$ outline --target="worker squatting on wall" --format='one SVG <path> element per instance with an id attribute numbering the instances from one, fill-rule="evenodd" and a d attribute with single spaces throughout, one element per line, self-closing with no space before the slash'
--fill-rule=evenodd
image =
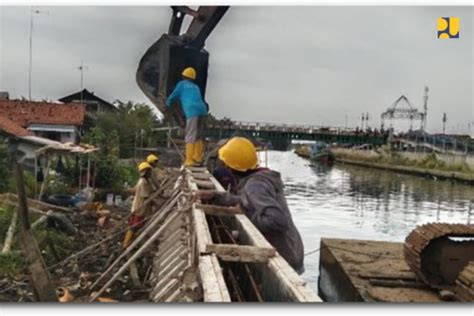
<path id="1" fill-rule="evenodd" d="M 206 191 L 197 191 L 195 198 L 204 201 L 211 201 L 215 204 L 235 207 L 237 212 L 243 211 L 264 236 L 276 249 L 285 260 L 300 274 L 304 272 L 304 248 L 301 237 L 292 219 L 283 190 L 283 183 L 278 172 L 265 168 L 259 168 L 256 148 L 248 139 L 240 137 L 234 137 L 219 149 L 218 155 L 220 160 L 231 170 L 238 182 L 237 195 L 228 192 Z"/>

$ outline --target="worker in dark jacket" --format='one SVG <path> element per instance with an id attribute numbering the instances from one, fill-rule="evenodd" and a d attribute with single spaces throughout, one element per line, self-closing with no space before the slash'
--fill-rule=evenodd
<path id="1" fill-rule="evenodd" d="M 234 206 L 237 212 L 243 211 L 264 236 L 276 249 L 283 258 L 300 274 L 304 272 L 304 249 L 301 237 L 293 222 L 283 191 L 283 184 L 279 173 L 266 168 L 259 168 L 257 155 L 255 146 L 248 139 L 240 137 L 234 137 L 225 144 L 219 151 L 219 159 L 229 168 L 239 181 L 237 195 L 226 192 L 208 191 L 198 191 L 195 197 L 204 201 L 211 201 L 216 204 L 228 206 Z"/>
<path id="2" fill-rule="evenodd" d="M 187 67 L 182 73 L 183 80 L 178 83 L 171 94 L 166 101 L 166 106 L 169 107 L 177 100 L 179 100 L 186 119 L 185 139 L 186 147 L 185 152 L 186 156 L 184 164 L 186 166 L 190 166 L 195 164 L 199 165 L 203 163 L 204 147 L 204 143 L 202 137 L 202 132 L 204 124 L 204 119 L 208 112 L 208 106 L 203 100 L 199 86 L 194 81 L 197 75 L 195 69 L 191 67 Z"/>

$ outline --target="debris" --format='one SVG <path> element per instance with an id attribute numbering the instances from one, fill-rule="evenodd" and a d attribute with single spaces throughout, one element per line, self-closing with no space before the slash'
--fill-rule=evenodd
<path id="1" fill-rule="evenodd" d="M 110 216 L 110 210 L 104 209 L 99 209 L 101 210 L 97 210 L 96 212 L 99 217 L 104 217 L 108 216 L 106 217 Z"/>
<path id="2" fill-rule="evenodd" d="M 59 302 L 64 303 L 70 302 L 74 300 L 75 298 L 71 293 L 69 289 L 65 288 L 60 288 L 58 289 L 59 295 Z"/>
<path id="3" fill-rule="evenodd" d="M 102 303 L 115 303 L 119 302 L 117 300 L 105 297 L 100 297 L 96 299 L 98 300 L 97 301 L 101 302 Z"/>
<path id="4" fill-rule="evenodd" d="M 67 216 L 63 214 L 53 213 L 51 213 L 47 215 L 46 223 L 47 221 L 47 227 L 56 229 L 61 231 L 64 232 L 69 235 L 73 235 L 77 233 L 77 229 L 71 222 Z"/>
<path id="5" fill-rule="evenodd" d="M 444 301 L 454 301 L 456 300 L 456 296 L 455 295 L 452 291 L 446 290 L 440 290 L 439 293 L 440 298 Z"/>
<path id="6" fill-rule="evenodd" d="M 105 228 L 109 221 L 109 217 L 107 216 L 102 216 L 104 217 L 100 217 L 97 221 L 97 226 L 99 226 L 101 228 Z"/>

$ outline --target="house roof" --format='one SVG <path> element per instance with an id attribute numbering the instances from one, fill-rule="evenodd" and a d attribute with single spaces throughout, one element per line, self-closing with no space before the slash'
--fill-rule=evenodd
<path id="1" fill-rule="evenodd" d="M 84 103 L 87 103 L 87 101 L 95 101 L 106 107 L 111 110 L 116 110 L 116 107 L 112 104 L 105 100 L 95 95 L 94 92 L 88 91 L 87 89 L 83 89 L 82 92 L 82 99 Z M 69 95 L 58 99 L 58 101 L 67 103 L 72 102 L 77 102 L 81 100 L 81 91 L 77 92 Z"/>
<path id="2" fill-rule="evenodd" d="M 7 118 L 0 115 L 0 132 L 3 132 L 9 135 L 12 135 L 18 137 L 22 137 L 26 136 L 33 135 L 33 134 L 24 128 Z"/>
<path id="3" fill-rule="evenodd" d="M 58 125 L 82 125 L 84 120 L 85 110 L 85 106 L 78 104 L 62 104 L 46 102 L 36 102 L 13 100 L 0 100 L 0 115 L 23 127 L 28 127 L 31 123 Z"/>

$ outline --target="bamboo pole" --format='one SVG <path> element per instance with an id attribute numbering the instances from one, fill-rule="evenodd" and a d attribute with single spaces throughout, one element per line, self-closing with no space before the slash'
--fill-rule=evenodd
<path id="1" fill-rule="evenodd" d="M 92 296 L 89 302 L 93 302 L 125 271 L 126 271 L 131 264 L 140 256 L 141 256 L 144 251 L 157 239 L 165 228 L 166 228 L 167 224 L 174 220 L 176 217 L 180 215 L 181 210 L 176 210 L 171 216 L 137 251 L 130 257 L 127 261 L 113 276 L 101 289 Z"/>
<path id="2" fill-rule="evenodd" d="M 177 194 L 166 206 L 162 211 L 158 211 L 158 216 L 154 217 L 144 230 L 135 239 L 106 270 L 102 274 L 90 287 L 90 290 L 94 288 L 112 271 L 114 267 L 118 265 L 122 259 L 126 257 L 148 234 L 152 229 L 156 227 L 156 226 L 163 217 L 169 213 L 169 212 L 176 203 L 181 194 Z"/>
<path id="3" fill-rule="evenodd" d="M 16 229 L 18 217 L 18 210 L 19 209 L 15 208 L 11 221 L 11 223 L 8 229 L 4 243 L 2 251 L 2 254 L 5 254 L 9 252 L 11 248 L 14 239 L 13 239 Z"/>
<path id="4" fill-rule="evenodd" d="M 42 201 L 41 200 L 44 192 L 44 190 L 47 185 L 49 172 L 51 163 L 51 159 L 49 155 L 48 154 L 47 159 L 48 159 L 47 166 L 45 171 L 43 183 L 41 185 L 40 191 L 38 196 L 38 200 Z"/>

